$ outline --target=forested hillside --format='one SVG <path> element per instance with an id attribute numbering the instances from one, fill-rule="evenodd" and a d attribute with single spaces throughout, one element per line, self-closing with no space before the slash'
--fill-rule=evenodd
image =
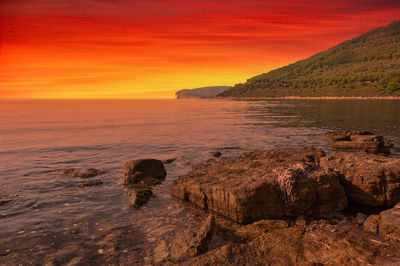
<path id="1" fill-rule="evenodd" d="M 230 89 L 220 94 L 221 97 L 271 97 L 294 96 L 381 96 L 400 95 L 400 21 L 389 24 L 385 27 L 381 27 L 355 38 L 344 42 L 325 51 L 295 63 L 251 78 L 245 83 L 236 85 Z"/>

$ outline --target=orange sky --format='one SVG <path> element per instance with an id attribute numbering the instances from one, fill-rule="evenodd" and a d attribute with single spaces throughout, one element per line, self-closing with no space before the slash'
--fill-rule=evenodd
<path id="1" fill-rule="evenodd" d="M 288 0 L 274 1 L 246 0 L 198 0 L 0 0 L 1 21 L 0 78 L 0 99 L 15 98 L 172 98 L 177 89 L 217 85 L 231 85 L 242 82 L 254 75 L 294 62 L 372 29 L 400 19 L 400 1 L 339 0 L 333 1 L 319 1 L 315 0 L 301 1 Z"/>

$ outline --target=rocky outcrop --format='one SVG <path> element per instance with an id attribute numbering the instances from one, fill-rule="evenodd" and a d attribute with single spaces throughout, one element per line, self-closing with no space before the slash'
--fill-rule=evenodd
<path id="1" fill-rule="evenodd" d="M 283 216 L 316 215 L 323 215 L 342 210 L 347 207 L 347 199 L 342 186 L 339 182 L 339 174 L 335 171 L 321 168 L 317 164 L 320 158 L 324 154 L 321 150 L 310 148 L 301 148 L 297 149 L 286 149 L 251 152 L 235 158 L 220 158 L 216 160 L 209 160 L 197 167 L 187 174 L 175 180 L 171 188 L 172 194 L 181 199 L 195 204 L 204 209 L 212 210 L 239 223 L 250 223 L 261 219 L 278 218 Z"/>
<path id="2" fill-rule="evenodd" d="M 395 243 L 389 244 L 387 241 L 379 236 L 364 232 L 356 227 L 349 224 L 339 225 L 335 225 L 320 223 L 307 226 L 297 226 L 280 229 L 261 234 L 251 242 L 238 244 L 234 243 L 229 244 L 187 261 L 185 265 L 350 265 L 389 264 L 400 263 L 400 243 Z"/>
<path id="3" fill-rule="evenodd" d="M 372 215 L 367 218 L 363 226 L 365 231 L 370 231 L 391 239 L 395 240 L 400 241 L 400 203 L 393 208 L 382 212 L 378 215 Z"/>
<path id="4" fill-rule="evenodd" d="M 61 170 L 60 169 L 60 174 L 66 176 L 73 177 L 88 178 L 93 177 L 104 174 L 106 172 L 104 171 L 92 168 L 85 169 L 83 168 L 66 168 Z"/>
<path id="5" fill-rule="evenodd" d="M 362 152 L 355 152 L 351 153 L 345 152 L 334 152 L 320 159 L 320 165 L 326 168 L 330 168 L 341 173 L 341 182 L 344 187 L 349 200 L 356 204 L 382 208 L 385 207 L 392 207 L 400 201 L 400 158 L 393 158 Z"/>
<path id="6" fill-rule="evenodd" d="M 125 163 L 124 172 L 124 182 L 125 186 L 130 187 L 141 182 L 145 182 L 149 184 L 156 184 L 162 182 L 165 178 L 167 173 L 166 172 L 163 164 L 161 161 L 154 159 L 139 159 L 135 160 L 130 160 Z"/>
<path id="7" fill-rule="evenodd" d="M 338 131 L 336 132 L 330 132 L 326 134 L 326 138 L 332 142 L 331 147 L 338 150 L 348 150 L 352 151 L 357 150 L 362 150 L 377 154 L 379 153 L 386 154 L 390 154 L 390 148 L 394 146 L 387 140 L 382 137 L 384 136 L 378 136 L 371 132 L 365 131 Z"/>
<path id="8" fill-rule="evenodd" d="M 211 241 L 216 231 L 215 219 L 211 214 L 203 223 L 200 228 L 192 229 L 194 228 L 186 228 L 180 231 L 175 237 L 172 242 L 171 247 L 171 256 L 174 260 L 182 257 L 189 256 L 193 257 L 205 253 L 208 249 L 209 244 Z"/>

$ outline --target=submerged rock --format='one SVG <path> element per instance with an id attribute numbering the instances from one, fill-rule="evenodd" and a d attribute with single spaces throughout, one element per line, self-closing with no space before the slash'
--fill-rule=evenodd
<path id="1" fill-rule="evenodd" d="M 389 154 L 390 152 L 390 148 L 394 146 L 387 140 L 382 137 L 384 136 L 378 136 L 371 132 L 365 131 L 339 131 L 337 132 L 330 132 L 326 134 L 326 138 L 332 141 L 331 146 L 333 149 L 344 150 L 364 150 L 373 153 L 378 153 Z"/>
<path id="2" fill-rule="evenodd" d="M 88 178 L 97 176 L 105 173 L 105 171 L 100 170 L 92 168 L 85 169 L 83 168 L 67 168 L 60 170 L 60 174 L 63 175 L 71 177 L 73 177 Z"/>
<path id="3" fill-rule="evenodd" d="M 212 156 L 217 158 L 222 156 L 222 153 L 219 151 L 213 151 L 215 152 L 211 152 L 211 154 Z"/>
<path id="4" fill-rule="evenodd" d="M 146 178 L 146 183 L 151 183 L 155 185 L 162 182 L 165 178 L 167 173 L 166 172 L 163 164 L 161 161 L 154 159 L 136 159 L 138 160 L 133 160 L 125 162 L 124 173 L 124 182 L 125 186 L 130 187 L 145 180 Z"/>
<path id="5" fill-rule="evenodd" d="M 127 194 L 130 200 L 130 202 L 132 206 L 137 208 L 147 203 L 149 199 L 153 196 L 153 193 L 150 187 L 135 187 L 131 189 Z"/>
<path id="6" fill-rule="evenodd" d="M 316 164 L 324 154 L 321 150 L 310 148 L 303 148 L 299 149 L 285 149 L 251 152 L 235 158 L 221 158 L 217 160 L 209 160 L 200 165 L 187 174 L 175 180 L 171 188 L 171 194 L 183 200 L 194 203 L 204 209 L 212 210 L 239 223 L 250 223 L 261 219 L 278 218 L 285 216 L 295 216 L 312 214 L 321 215 L 343 210 L 347 207 L 347 199 L 343 188 L 339 182 L 339 174 L 334 171 L 321 168 Z"/>
<path id="7" fill-rule="evenodd" d="M 341 173 L 341 181 L 348 197 L 353 203 L 374 207 L 392 207 L 400 201 L 400 158 L 391 158 L 384 156 L 360 152 L 349 153 L 345 152 L 334 152 L 320 159 L 320 166 L 333 169 Z"/>
<path id="8" fill-rule="evenodd" d="M 6 204 L 7 203 L 13 200 L 12 199 L 13 197 L 11 195 L 3 193 L 0 193 L 0 205 Z"/>
<path id="9" fill-rule="evenodd" d="M 92 180 L 90 181 L 81 183 L 77 186 L 80 188 L 82 188 L 94 186 L 101 186 L 103 183 L 103 181 L 99 180 Z"/>
<path id="10" fill-rule="evenodd" d="M 284 228 L 260 234 L 257 238 L 248 243 L 240 243 L 242 244 L 231 243 L 200 256 L 191 259 L 184 265 L 349 265 L 372 264 L 387 264 L 400 262 L 400 243 L 394 243 L 390 244 L 384 239 L 378 236 L 363 231 L 352 225 L 344 225 L 344 226 L 325 224 L 317 224 L 303 227 L 299 226 Z"/>
<path id="11" fill-rule="evenodd" d="M 363 226 L 364 230 L 376 233 L 385 237 L 395 240 L 400 241 L 400 203 L 393 208 L 382 212 L 378 215 L 372 215 L 367 218 Z"/>
<path id="12" fill-rule="evenodd" d="M 171 258 L 176 259 L 188 256 L 197 256 L 206 252 L 211 241 L 216 231 L 215 219 L 211 214 L 203 223 L 200 228 L 196 229 L 192 228 L 187 228 L 179 232 L 175 237 L 172 242 L 171 247 Z"/>

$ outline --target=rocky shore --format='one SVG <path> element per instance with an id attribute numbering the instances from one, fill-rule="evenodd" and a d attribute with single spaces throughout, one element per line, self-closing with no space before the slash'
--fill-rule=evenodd
<path id="1" fill-rule="evenodd" d="M 170 261 L 191 265 L 325 265 L 400 264 L 400 158 L 389 157 L 391 145 L 387 140 L 370 132 L 360 131 L 327 133 L 327 138 L 331 140 L 334 151 L 328 154 L 320 149 L 309 147 L 248 152 L 233 158 L 222 157 L 210 159 L 196 166 L 188 173 L 175 180 L 171 187 L 171 194 L 179 200 L 192 211 L 202 213 L 205 225 L 190 239 L 183 240 L 182 236 L 176 236 L 180 252 L 175 252 Z M 230 242 L 207 252 L 207 246 L 213 233 Z M 339 145 L 338 141 L 349 143 Z M 211 221 L 215 219 L 215 229 Z"/>

